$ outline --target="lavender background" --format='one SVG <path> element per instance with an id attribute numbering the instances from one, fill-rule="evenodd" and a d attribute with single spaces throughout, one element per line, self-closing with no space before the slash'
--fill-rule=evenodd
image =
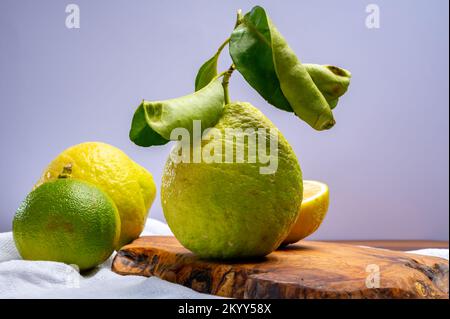
<path id="1" fill-rule="evenodd" d="M 284 133 L 298 155 L 305 178 L 326 181 L 331 189 L 331 206 L 325 222 L 313 238 L 328 239 L 428 239 L 449 240 L 449 32 L 448 1 L 356 1 L 236 1 L 193 0 L 189 1 L 32 1 L 0 0 L 0 231 L 10 230 L 13 214 L 50 160 L 67 147 L 85 141 L 103 141 L 119 147 L 152 172 L 159 187 L 162 170 L 170 145 L 149 149 L 139 148 L 129 141 L 128 132 L 133 112 L 141 99 L 166 99 L 191 92 L 197 69 L 229 34 L 233 26 L 236 8 L 248 11 L 255 3 L 264 6 L 277 26 L 303 61 L 338 65 L 352 70 L 353 78 L 349 93 L 343 98 L 335 111 L 337 125 L 329 132 L 316 132 L 292 115 L 271 107 L 250 88 L 237 73 L 231 81 L 232 99 L 249 101 L 260 108 Z M 65 28 L 65 6 L 71 2 L 79 5 L 81 10 L 81 29 Z M 365 6 L 372 2 L 381 8 L 381 29 L 367 29 Z M 158 195 L 150 213 L 152 217 L 164 220 Z M 228 56 L 220 61 L 224 69 L 230 62 Z"/>

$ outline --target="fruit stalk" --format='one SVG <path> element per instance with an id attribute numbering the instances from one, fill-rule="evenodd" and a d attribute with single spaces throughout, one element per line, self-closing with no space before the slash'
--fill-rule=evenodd
<path id="1" fill-rule="evenodd" d="M 58 176 L 58 179 L 70 178 L 72 174 L 72 163 L 68 163 L 68 164 L 64 166 L 61 172 Z"/>
<path id="2" fill-rule="evenodd" d="M 223 88 L 224 92 L 224 99 L 225 105 L 229 104 L 230 103 L 229 90 L 228 85 L 229 87 L 229 80 L 232 74 L 235 69 L 235 65 L 233 63 L 225 73 L 224 72 L 222 83 Z"/>

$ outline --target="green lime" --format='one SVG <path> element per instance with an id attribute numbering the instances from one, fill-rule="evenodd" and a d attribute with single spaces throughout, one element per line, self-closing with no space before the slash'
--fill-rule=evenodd
<path id="1" fill-rule="evenodd" d="M 120 218 L 116 206 L 109 196 L 97 187 L 82 181 L 73 179 L 57 179 L 43 184 L 31 192 L 22 203 L 17 211 L 13 221 L 13 232 L 15 244 L 22 258 L 29 260 L 44 260 L 62 262 L 68 264 L 75 264 L 82 270 L 90 269 L 105 261 L 112 253 L 120 235 Z"/>

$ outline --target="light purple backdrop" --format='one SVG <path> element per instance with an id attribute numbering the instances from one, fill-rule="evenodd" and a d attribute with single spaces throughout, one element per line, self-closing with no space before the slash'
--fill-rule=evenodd
<path id="1" fill-rule="evenodd" d="M 327 239 L 449 239 L 449 84 L 448 1 L 355 1 L 213 1 L 209 0 L 195 1 L 32 1 L 0 0 L 0 231 L 9 231 L 14 212 L 33 185 L 48 162 L 66 147 L 85 141 L 103 141 L 119 147 L 152 172 L 159 187 L 163 166 L 170 147 L 140 148 L 129 142 L 128 132 L 133 111 L 142 99 L 165 99 L 192 92 L 196 70 L 231 32 L 237 8 L 248 10 L 255 4 L 263 5 L 302 61 L 333 64 L 347 68 L 354 74 L 350 89 L 335 111 L 337 125 L 329 132 L 316 132 L 292 115 L 271 107 L 248 86 L 238 74 L 232 79 L 231 90 L 232 99 L 246 100 L 257 106 L 281 129 L 296 151 L 306 178 L 328 182 L 331 192 L 331 206 L 326 220 L 314 238 Z M 70 2 L 80 5 L 81 12 L 81 29 L 67 29 L 65 7 Z M 380 6 L 380 29 L 366 29 L 366 5 L 372 2 Z M 159 195 L 151 210 L 151 216 L 163 220 Z M 224 68 L 230 63 L 228 57 L 220 62 Z"/>

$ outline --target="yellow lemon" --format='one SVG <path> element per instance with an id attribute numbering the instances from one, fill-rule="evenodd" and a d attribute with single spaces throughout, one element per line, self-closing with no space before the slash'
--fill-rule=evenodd
<path id="1" fill-rule="evenodd" d="M 300 208 L 299 215 L 296 222 L 292 228 L 289 234 L 283 242 L 282 246 L 293 243 L 305 238 L 315 232 L 321 224 L 327 212 L 329 205 L 329 189 L 326 184 L 316 181 L 303 180 L 303 200 Z"/>
<path id="2" fill-rule="evenodd" d="M 121 227 L 117 249 L 137 238 L 143 230 L 148 213 L 156 194 L 156 187 L 151 174 L 145 169 L 130 159 L 124 152 L 113 146 L 98 142 L 87 142 L 70 147 L 57 156 L 49 165 L 42 175 L 36 186 L 37 187 L 49 181 L 62 177 L 74 178 L 88 182 L 102 189 L 113 201 L 116 205 L 120 216 Z"/>

